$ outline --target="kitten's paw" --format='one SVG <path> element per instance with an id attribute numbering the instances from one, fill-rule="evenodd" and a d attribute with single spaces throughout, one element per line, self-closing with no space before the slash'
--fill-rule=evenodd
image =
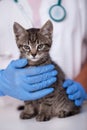
<path id="1" fill-rule="evenodd" d="M 22 119 L 30 119 L 34 117 L 34 114 L 30 114 L 25 112 L 21 112 L 20 117 Z"/>
<path id="2" fill-rule="evenodd" d="M 62 110 L 60 112 L 59 110 L 58 117 L 61 118 L 68 117 L 69 116 L 69 112 Z"/>
<path id="3" fill-rule="evenodd" d="M 39 114 L 36 116 L 36 120 L 39 121 L 46 121 L 50 120 L 50 116 L 48 115 L 43 114 Z"/>

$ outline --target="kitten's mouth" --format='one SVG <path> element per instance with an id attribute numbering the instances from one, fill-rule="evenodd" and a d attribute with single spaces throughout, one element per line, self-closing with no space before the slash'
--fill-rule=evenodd
<path id="1" fill-rule="evenodd" d="M 30 60 L 35 62 L 36 61 L 40 60 L 37 58 L 31 58 Z"/>

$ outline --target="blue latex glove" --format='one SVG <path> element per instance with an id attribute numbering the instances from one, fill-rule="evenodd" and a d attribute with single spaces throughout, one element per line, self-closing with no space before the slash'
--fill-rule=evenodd
<path id="1" fill-rule="evenodd" d="M 20 60 L 12 61 L 5 70 L 1 70 L 0 73 L 0 94 L 2 95 L 6 95 L 22 100 L 35 100 L 40 98 L 50 93 L 55 89 L 52 88 L 48 88 L 49 86 L 53 84 L 56 80 L 57 71 L 55 70 L 53 65 L 49 65 L 37 67 L 33 67 L 25 68 L 23 67 L 27 65 L 27 60 L 25 59 L 18 59 Z"/>
<path id="2" fill-rule="evenodd" d="M 82 85 L 79 83 L 69 79 L 65 81 L 63 85 L 64 88 L 66 88 L 66 93 L 68 94 L 68 98 L 71 100 L 74 100 L 76 106 L 81 106 L 83 102 L 83 101 L 87 99 L 87 95 Z"/>

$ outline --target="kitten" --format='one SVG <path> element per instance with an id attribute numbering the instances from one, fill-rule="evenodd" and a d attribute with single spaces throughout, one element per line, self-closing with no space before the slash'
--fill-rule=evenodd
<path id="1" fill-rule="evenodd" d="M 14 23 L 14 31 L 17 45 L 20 51 L 20 58 L 27 58 L 29 62 L 28 61 L 28 65 L 25 67 L 36 66 L 37 66 L 49 64 L 54 64 L 56 70 L 58 71 L 57 80 L 52 86 L 55 89 L 54 92 L 46 96 L 41 99 L 34 101 L 25 101 L 25 103 L 24 110 L 21 112 L 20 117 L 22 119 L 29 119 L 35 116 L 37 121 L 45 121 L 49 120 L 53 117 L 59 117 L 61 118 L 69 116 L 76 114 L 80 112 L 80 107 L 77 107 L 75 106 L 73 101 L 69 100 L 67 96 L 66 91 L 62 86 L 65 79 L 65 76 L 63 72 L 59 66 L 51 60 L 49 53 L 52 43 L 52 39 L 53 27 L 52 22 L 48 20 L 43 26 L 43 27 L 39 29 L 33 28 L 27 30 L 17 23 Z"/>

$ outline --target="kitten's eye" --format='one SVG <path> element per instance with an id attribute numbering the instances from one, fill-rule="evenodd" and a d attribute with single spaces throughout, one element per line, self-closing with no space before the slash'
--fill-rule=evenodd
<path id="1" fill-rule="evenodd" d="M 27 51 L 30 51 L 30 47 L 27 45 L 23 45 L 23 49 Z"/>
<path id="2" fill-rule="evenodd" d="M 44 48 L 44 44 L 40 44 L 39 46 L 38 44 L 38 50 L 42 50 Z"/>

